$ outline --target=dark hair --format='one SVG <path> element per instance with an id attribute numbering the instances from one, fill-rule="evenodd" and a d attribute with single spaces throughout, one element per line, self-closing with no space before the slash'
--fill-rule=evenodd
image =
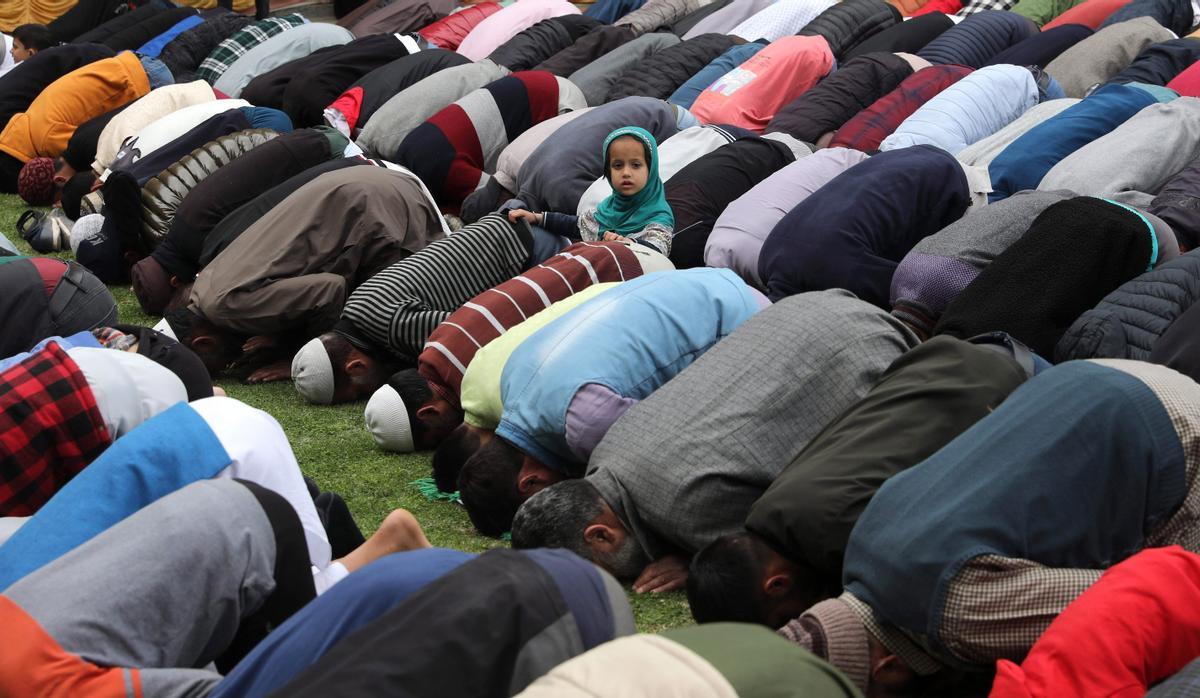
<path id="1" fill-rule="evenodd" d="M 766 613 L 761 580 L 771 553 L 770 547 L 759 537 L 749 532 L 740 532 L 722 536 L 699 551 L 690 563 L 686 585 L 687 597 L 693 618 L 699 623 L 724 622 L 766 623 Z"/>
<path id="2" fill-rule="evenodd" d="M 404 403 L 409 422 L 414 444 L 429 431 L 422 421 L 418 419 L 416 413 L 422 406 L 433 398 L 433 393 L 427 380 L 414 369 L 410 368 L 396 372 L 385 382 L 395 390 Z"/>
<path id="3" fill-rule="evenodd" d="M 79 220 L 81 211 L 81 204 L 83 197 L 90 193 L 92 186 L 97 177 L 91 170 L 73 175 L 65 184 L 62 193 L 62 206 L 65 214 L 72 220 Z"/>
<path id="4" fill-rule="evenodd" d="M 334 331 L 323 334 L 320 338 L 333 368 L 335 394 L 340 391 L 349 383 L 356 387 L 355 395 L 369 394 L 387 382 L 389 374 L 393 374 L 397 366 L 391 360 L 383 358 L 375 352 L 356 345 L 348 337 L 338 332 Z M 368 371 L 364 374 L 353 376 L 348 375 L 343 369 L 350 358 L 351 353 L 357 349 L 369 360 Z"/>
<path id="5" fill-rule="evenodd" d="M 526 549 L 546 547 L 567 549 L 587 559 L 592 559 L 592 554 L 584 538 L 584 530 L 604 512 L 605 503 L 598 490 L 585 479 L 569 479 L 552 485 L 536 493 L 522 504 L 512 522 L 512 546 L 517 549 Z"/>
<path id="6" fill-rule="evenodd" d="M 138 338 L 138 353 L 149 358 L 175 374 L 183 383 L 187 392 L 189 402 L 214 395 L 212 380 L 199 357 L 190 348 L 151 328 L 118 323 L 112 327 L 127 334 L 135 334 Z"/>
<path id="7" fill-rule="evenodd" d="M 497 436 L 480 449 L 464 463 L 458 477 L 458 491 L 471 521 L 481 534 L 497 537 L 511 529 L 515 514 L 524 500 L 518 488 L 518 476 L 524 460 L 524 454 Z"/>
<path id="8" fill-rule="evenodd" d="M 192 350 L 205 364 L 211 375 L 215 373 L 213 366 L 219 365 L 224 368 L 241 354 L 242 342 L 230 333 L 218 330 L 198 315 L 186 308 L 173 308 L 165 311 L 164 317 L 179 343 Z M 212 328 L 217 347 L 214 351 L 202 353 L 191 348 L 191 340 L 198 329 L 202 331 L 208 328 Z"/>
<path id="9" fill-rule="evenodd" d="M 56 46 L 58 43 L 52 31 L 46 25 L 33 23 L 19 26 L 12 31 L 11 36 L 22 44 L 25 48 L 40 51 Z"/>
<path id="10" fill-rule="evenodd" d="M 438 446 L 433 455 L 432 462 L 433 478 L 438 489 L 443 492 L 452 492 L 456 489 L 460 473 L 466 463 L 480 448 L 481 436 L 464 423 L 453 430 Z"/>

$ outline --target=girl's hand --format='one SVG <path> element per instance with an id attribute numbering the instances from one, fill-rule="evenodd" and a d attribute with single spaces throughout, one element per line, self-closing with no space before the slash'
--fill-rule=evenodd
<path id="1" fill-rule="evenodd" d="M 603 236 L 601 240 L 608 241 L 621 241 L 624 237 L 612 231 L 606 231 Z"/>
<path id="2" fill-rule="evenodd" d="M 516 209 L 509 211 L 508 216 L 510 222 L 515 223 L 523 219 L 534 225 L 540 225 L 541 221 L 541 215 L 524 209 Z"/>

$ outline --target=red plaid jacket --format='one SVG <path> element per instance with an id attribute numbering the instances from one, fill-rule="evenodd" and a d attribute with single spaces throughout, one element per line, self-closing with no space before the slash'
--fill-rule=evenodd
<path id="1" fill-rule="evenodd" d="M 853 117 L 836 132 L 829 147 L 846 147 L 868 153 L 878 150 L 880 143 L 897 129 L 899 125 L 920 107 L 943 90 L 973 72 L 971 68 L 957 65 L 939 65 L 925 68 L 914 73 L 905 79 L 893 90 Z"/>
<path id="2" fill-rule="evenodd" d="M 89 385 L 78 367 L 58 345 L 53 342 L 0 374 L 0 516 L 25 516 L 33 514 L 56 492 L 106 449 L 112 443 Z"/>

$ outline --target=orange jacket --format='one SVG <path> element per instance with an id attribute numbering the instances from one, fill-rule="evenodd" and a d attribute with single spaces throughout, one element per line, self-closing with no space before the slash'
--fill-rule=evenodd
<path id="1" fill-rule="evenodd" d="M 0 150 L 24 162 L 37 157 L 57 157 L 62 154 L 77 127 L 90 119 L 122 106 L 149 93 L 149 81 L 138 57 L 131 52 L 123 52 L 114 57 L 97 61 L 81 67 L 63 76 L 46 87 L 25 112 L 14 115 L 0 134 Z"/>

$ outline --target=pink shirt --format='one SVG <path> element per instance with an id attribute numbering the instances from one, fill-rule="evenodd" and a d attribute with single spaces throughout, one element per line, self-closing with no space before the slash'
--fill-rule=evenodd
<path id="1" fill-rule="evenodd" d="M 778 39 L 706 88 L 694 102 L 691 111 L 703 123 L 731 124 L 761 133 L 777 111 L 812 87 L 829 72 L 833 64 L 833 58 L 826 39 L 818 36 L 789 36 Z"/>
<path id="2" fill-rule="evenodd" d="M 489 16 L 474 27 L 458 47 L 457 52 L 475 61 L 483 60 L 502 44 L 525 29 L 545 19 L 570 14 L 579 14 L 581 10 L 565 0 L 520 0 Z"/>

